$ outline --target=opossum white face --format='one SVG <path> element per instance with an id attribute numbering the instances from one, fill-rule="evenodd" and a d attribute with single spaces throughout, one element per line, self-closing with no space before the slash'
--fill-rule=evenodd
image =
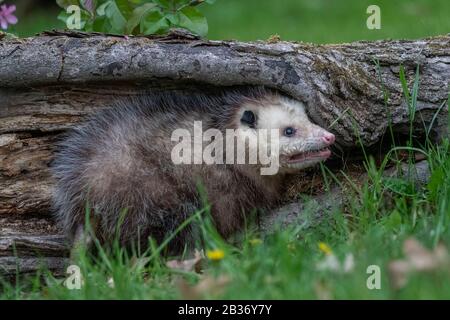
<path id="1" fill-rule="evenodd" d="M 280 172 L 291 172 L 315 165 L 319 162 L 327 159 L 331 155 L 331 151 L 327 148 L 334 143 L 335 139 L 334 135 L 319 126 L 312 123 L 309 119 L 301 102 L 283 97 L 273 97 L 261 105 L 249 103 L 248 105 L 242 105 L 238 112 L 239 120 L 239 128 L 254 130 L 256 135 L 257 129 L 276 129 L 279 134 L 279 158 Z M 255 150 L 248 150 L 251 152 L 258 152 Z"/>

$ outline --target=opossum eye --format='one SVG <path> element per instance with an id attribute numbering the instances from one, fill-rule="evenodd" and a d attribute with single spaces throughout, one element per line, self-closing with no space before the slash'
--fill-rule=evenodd
<path id="1" fill-rule="evenodd" d="M 244 123 L 248 125 L 252 128 L 256 127 L 255 126 L 256 119 L 255 114 L 251 111 L 248 110 L 243 113 L 243 114 L 240 121 L 242 122 L 240 123 Z"/>
<path id="2" fill-rule="evenodd" d="M 288 137 L 289 137 L 295 134 L 296 130 L 295 129 L 291 127 L 288 127 L 284 129 L 284 135 Z"/>

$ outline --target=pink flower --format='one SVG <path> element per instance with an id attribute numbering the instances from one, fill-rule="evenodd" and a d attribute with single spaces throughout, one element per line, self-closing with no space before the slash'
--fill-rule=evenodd
<path id="1" fill-rule="evenodd" d="M 90 12 L 93 13 L 95 9 L 95 7 L 93 1 L 94 0 L 85 0 L 84 3 L 85 8 Z"/>
<path id="2" fill-rule="evenodd" d="M 0 27 L 5 30 L 8 28 L 8 24 L 16 24 L 18 21 L 17 17 L 12 14 L 16 9 L 16 5 L 11 5 L 9 6 L 5 4 L 0 6 Z"/>

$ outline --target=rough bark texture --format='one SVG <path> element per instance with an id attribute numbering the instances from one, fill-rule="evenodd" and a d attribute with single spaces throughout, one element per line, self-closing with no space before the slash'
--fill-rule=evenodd
<path id="1" fill-rule="evenodd" d="M 53 225 L 49 211 L 49 200 L 53 184 L 48 170 L 55 142 L 64 131 L 119 96 L 134 94 L 150 89 L 172 89 L 189 87 L 195 90 L 212 90 L 216 87 L 238 85 L 263 85 L 280 90 L 306 103 L 310 115 L 314 121 L 336 133 L 340 146 L 345 150 L 356 146 L 359 138 L 366 147 L 377 143 L 386 132 L 391 118 L 395 134 L 403 134 L 408 127 L 408 108 L 404 101 L 399 76 L 400 65 L 404 65 L 410 87 L 414 79 L 416 67 L 420 67 L 420 85 L 414 134 L 421 135 L 432 123 L 431 134 L 435 137 L 444 134 L 448 119 L 448 112 L 445 102 L 448 96 L 450 75 L 450 35 L 414 41 L 384 41 L 331 45 L 317 45 L 287 42 L 263 42 L 245 43 L 233 41 L 206 41 L 178 31 L 164 37 L 124 37 L 95 34 L 52 32 L 28 39 L 0 40 L 0 267 L 13 274 L 17 261 L 24 273 L 34 270 L 40 262 L 35 257 L 44 257 L 51 268 L 59 270 L 67 253 L 63 239 Z M 15 251 L 21 259 L 13 259 Z M 389 95 L 385 104 L 385 91 Z"/>

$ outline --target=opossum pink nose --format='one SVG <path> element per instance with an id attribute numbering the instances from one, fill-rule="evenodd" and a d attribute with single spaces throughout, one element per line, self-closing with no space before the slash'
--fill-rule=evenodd
<path id="1" fill-rule="evenodd" d="M 335 135 L 331 133 L 328 132 L 324 134 L 322 138 L 324 142 L 328 144 L 329 145 L 333 144 L 335 141 Z"/>

